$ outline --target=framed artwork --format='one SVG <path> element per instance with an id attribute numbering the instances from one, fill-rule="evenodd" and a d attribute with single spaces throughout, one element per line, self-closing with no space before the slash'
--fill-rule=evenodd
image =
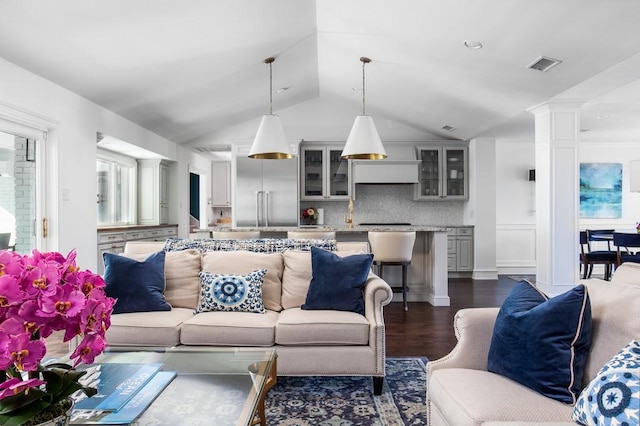
<path id="1" fill-rule="evenodd" d="M 594 218 L 609 219 L 622 217 L 622 163 L 580 163 L 580 218 Z"/>

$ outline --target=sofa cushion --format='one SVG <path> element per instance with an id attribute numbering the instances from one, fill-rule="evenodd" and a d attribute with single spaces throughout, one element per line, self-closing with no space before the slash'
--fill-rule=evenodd
<path id="1" fill-rule="evenodd" d="M 485 424 L 486 421 L 539 422 L 571 422 L 572 406 L 563 403 L 547 397 L 506 377 L 485 371 L 460 368 L 450 368 L 434 371 L 429 377 L 429 397 L 433 408 L 440 412 L 446 414 L 448 424 L 460 426 Z"/>
<path id="2" fill-rule="evenodd" d="M 180 344 L 180 336 L 181 326 L 184 321 L 193 317 L 193 310 L 186 308 L 174 308 L 170 311 L 156 312 L 124 313 L 111 316 L 111 326 L 106 333 L 106 339 L 109 346 L 149 346 L 170 347 Z"/>
<path id="3" fill-rule="evenodd" d="M 264 277 L 266 273 L 266 269 L 261 269 L 244 275 L 222 274 L 214 274 L 204 271 L 200 273 L 201 285 L 200 301 L 195 311 L 197 313 L 216 311 L 241 312 L 250 312 L 262 314 L 265 310 L 262 298 L 262 286 Z"/>
<path id="4" fill-rule="evenodd" d="M 497 316 L 488 356 L 488 370 L 508 377 L 549 397 L 565 403 L 574 404 L 582 388 L 581 382 L 591 341 L 591 313 L 588 293 L 584 285 L 579 285 L 564 293 L 550 299 L 525 279 L 517 284 L 505 300 Z"/>
<path id="5" fill-rule="evenodd" d="M 213 251 L 202 254 L 202 270 L 206 272 L 222 274 L 247 274 L 255 270 L 266 269 L 262 290 L 262 295 L 265 308 L 276 312 L 282 310 L 281 300 L 283 265 L 283 258 L 281 253 L 257 253 L 246 251 Z"/>
<path id="6" fill-rule="evenodd" d="M 311 248 L 312 278 L 305 302 L 300 308 L 310 310 L 321 309 L 351 311 L 364 315 L 364 301 L 362 289 L 366 282 L 373 260 L 373 254 L 363 254 L 341 257 L 331 252 L 314 247 Z"/>
<path id="7" fill-rule="evenodd" d="M 640 424 L 640 342 L 633 340 L 627 345 L 602 368 L 598 374 L 582 392 L 579 397 L 573 411 L 573 420 L 584 425 L 609 425 Z"/>
<path id="8" fill-rule="evenodd" d="M 171 306 L 166 301 L 164 297 L 165 281 L 164 275 L 165 257 L 165 252 L 158 252 L 148 256 L 145 260 L 141 261 L 110 253 L 104 253 L 103 257 L 105 265 L 104 279 L 106 283 L 105 291 L 108 296 L 117 299 L 113 309 L 114 314 L 136 312 L 161 311 L 171 310 Z"/>
<path id="9" fill-rule="evenodd" d="M 288 309 L 298 307 L 304 304 L 307 294 L 312 276 L 311 255 L 310 251 L 300 251 L 288 250 L 283 253 L 284 264 L 284 268 L 282 280 L 282 305 L 283 309 Z"/>
<path id="10" fill-rule="evenodd" d="M 352 312 L 344 311 L 315 310 L 309 311 L 298 308 L 284 309 L 280 314 L 276 328 L 275 343 L 281 345 L 367 345 L 370 325 L 364 316 Z"/>
<path id="11" fill-rule="evenodd" d="M 200 287 L 200 282 L 199 273 L 201 269 L 201 257 L 200 252 L 194 249 L 172 252 L 166 252 L 165 257 L 165 288 L 164 293 L 166 301 L 173 307 L 177 307 L 195 309 L 198 302 Z M 124 253 L 120 255 L 140 261 L 145 259 L 149 254 L 144 253 Z"/>
<path id="12" fill-rule="evenodd" d="M 596 376 L 601 368 L 624 346 L 633 339 L 637 339 L 640 334 L 640 316 L 638 312 L 637 302 L 640 298 L 640 265 L 624 264 L 617 268 L 611 282 L 594 279 L 580 281 L 588 288 L 591 301 L 593 326 L 591 350 L 587 362 L 586 376 L 583 382 L 585 386 Z M 622 281 L 623 276 L 628 281 Z M 632 276 L 634 270 L 636 275 Z"/>
<path id="13" fill-rule="evenodd" d="M 207 312 L 195 315 L 183 322 L 180 338 L 182 344 L 189 345 L 234 346 L 273 346 L 275 339 L 275 326 L 279 314 L 273 311 L 267 310 L 263 315 L 241 312 Z"/>

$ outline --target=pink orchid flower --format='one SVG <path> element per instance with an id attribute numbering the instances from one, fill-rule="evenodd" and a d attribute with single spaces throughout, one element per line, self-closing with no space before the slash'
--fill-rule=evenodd
<path id="1" fill-rule="evenodd" d="M 33 388 L 38 387 L 46 383 L 45 381 L 37 379 L 31 379 L 22 381 L 17 378 L 12 378 L 0 383 L 0 400 L 8 397 L 16 395 L 23 392 L 28 393 L 29 389 Z"/>
<path id="2" fill-rule="evenodd" d="M 4 251 L 0 251 L 0 277 L 6 274 L 17 276 L 19 276 L 24 268 L 25 262 L 23 256 L 15 252 L 7 250 L 2 250 Z"/>
<path id="3" fill-rule="evenodd" d="M 77 358 L 75 362 L 74 367 L 81 363 L 90 364 L 94 362 L 96 356 L 103 352 L 106 347 L 106 341 L 101 335 L 95 334 L 90 334 L 85 336 L 83 340 L 79 344 L 71 355 L 71 359 Z"/>
<path id="4" fill-rule="evenodd" d="M 25 371 L 36 371 L 39 363 L 46 353 L 46 347 L 44 342 L 42 339 L 36 340 L 30 340 L 30 336 L 25 333 L 18 335 L 14 335 L 7 345 L 6 354 L 11 363 L 15 365 L 18 370 Z"/>
<path id="5" fill-rule="evenodd" d="M 36 314 L 45 317 L 53 317 L 57 315 L 69 317 L 74 317 L 80 313 L 84 307 L 86 299 L 83 293 L 70 286 L 58 286 L 54 295 L 48 296 L 43 296 L 41 300 L 41 311 Z"/>
<path id="6" fill-rule="evenodd" d="M 14 276 L 5 274 L 5 275 L 0 276 L 0 307 L 7 307 L 21 303 L 24 299 L 26 295 L 22 290 L 19 284 L 19 282 Z"/>

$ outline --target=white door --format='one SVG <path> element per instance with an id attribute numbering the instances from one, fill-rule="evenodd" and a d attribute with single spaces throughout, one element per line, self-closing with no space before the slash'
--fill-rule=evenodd
<path id="1" fill-rule="evenodd" d="M 44 186 L 43 182 L 45 157 L 44 153 L 46 133 L 19 125 L 14 125 L 0 119 L 0 249 L 8 248 L 24 254 L 29 253 L 34 249 L 46 252 L 47 220 L 44 211 Z M 9 234 L 9 241 L 5 244 L 6 234 Z"/>

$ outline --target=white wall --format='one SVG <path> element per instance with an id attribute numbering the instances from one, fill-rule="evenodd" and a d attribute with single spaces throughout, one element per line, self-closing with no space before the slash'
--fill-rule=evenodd
<path id="1" fill-rule="evenodd" d="M 80 96 L 14 65 L 0 58 L 0 104 L 4 112 L 15 110 L 18 115 L 28 115 L 51 122 L 57 128 L 47 142 L 51 156 L 50 179 L 55 184 L 48 195 L 48 203 L 51 207 L 47 215 L 55 220 L 50 221 L 51 241 L 55 242 L 55 247 L 48 248 L 66 253 L 75 247 L 78 254 L 77 260 L 80 268 L 97 269 L 96 205 L 95 201 L 96 185 L 96 132 L 100 131 L 111 136 L 140 146 L 175 161 L 180 160 L 176 144 L 149 131 Z M 172 173 L 171 199 L 176 199 L 178 190 L 188 184 L 188 173 L 177 170 Z M 170 219 L 174 221 L 183 216 L 179 210 L 183 207 L 175 206 L 170 212 Z M 69 198 L 62 201 L 61 194 L 64 189 Z"/>
<path id="2" fill-rule="evenodd" d="M 534 152 L 534 141 L 513 140 L 499 140 L 496 147 L 496 163 L 500 166 L 496 167 L 496 232 L 497 242 L 496 265 L 500 274 L 514 274 L 535 273 L 535 193 L 534 182 L 528 182 L 528 169 L 535 169 Z M 622 163 L 623 171 L 623 194 L 622 219 L 580 219 L 580 229 L 595 228 L 630 229 L 640 220 L 640 193 L 629 193 L 629 162 L 640 158 L 640 141 L 626 141 L 622 142 L 601 140 L 595 141 L 581 142 L 579 148 L 579 162 L 584 163 Z"/>

